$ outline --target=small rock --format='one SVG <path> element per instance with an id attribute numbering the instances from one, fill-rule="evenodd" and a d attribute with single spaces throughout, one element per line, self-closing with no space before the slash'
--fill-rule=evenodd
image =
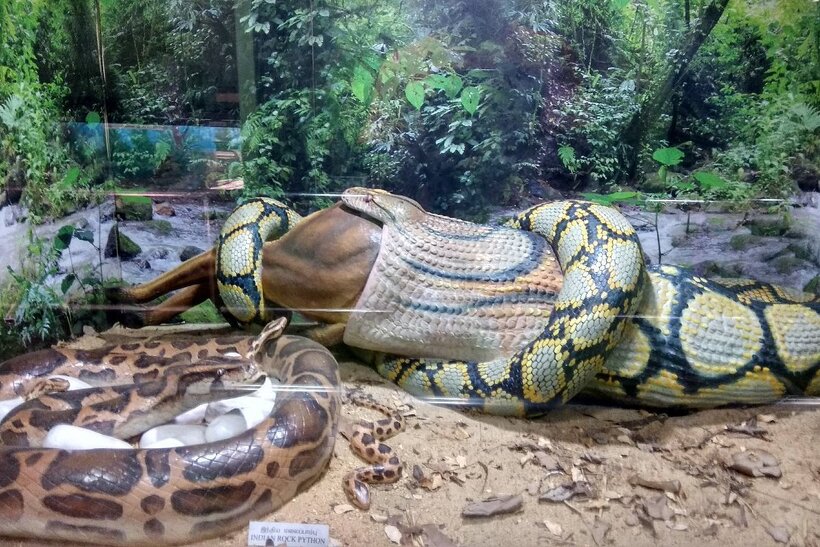
<path id="1" fill-rule="evenodd" d="M 118 225 L 115 224 L 110 230 L 104 252 L 104 256 L 108 258 L 119 256 L 123 260 L 129 260 L 139 255 L 142 251 L 138 244 L 119 231 Z"/>
<path id="2" fill-rule="evenodd" d="M 673 516 L 674 514 L 672 510 L 668 505 L 666 496 L 662 494 L 658 494 L 649 497 L 644 501 L 644 505 L 646 512 L 651 518 L 659 520 L 667 520 Z"/>
<path id="3" fill-rule="evenodd" d="M 176 216 L 176 212 L 172 205 L 168 202 L 163 202 L 155 205 L 155 211 L 157 215 L 170 217 L 171 216 Z"/>
<path id="4" fill-rule="evenodd" d="M 115 210 L 115 205 L 113 201 L 107 200 L 99 205 L 99 216 L 101 222 L 106 222 L 114 220 L 116 211 Z"/>
<path id="5" fill-rule="evenodd" d="M 145 259 L 143 259 L 136 261 L 136 263 L 137 267 L 141 270 L 149 270 L 151 269 L 151 265 L 149 261 Z"/>
<path id="6" fill-rule="evenodd" d="M 128 195 L 118 195 L 115 199 L 115 215 L 118 220 L 129 220 L 142 221 L 151 220 L 153 216 L 153 204 L 150 198 L 144 196 Z"/>
<path id="7" fill-rule="evenodd" d="M 550 521 L 545 519 L 543 522 L 546 527 L 550 533 L 554 535 L 559 537 L 563 536 L 563 530 L 560 524 Z"/>
<path id="8" fill-rule="evenodd" d="M 592 497 L 592 487 L 585 481 L 579 481 L 554 487 L 543 494 L 539 497 L 539 501 L 558 502 L 563 502 L 577 496 Z"/>
<path id="9" fill-rule="evenodd" d="M 161 260 L 167 258 L 169 254 L 169 250 L 166 248 L 155 248 L 147 253 L 147 259 L 157 259 Z"/>
<path id="10" fill-rule="evenodd" d="M 185 261 L 198 255 L 205 251 L 195 246 L 186 246 L 180 253 L 179 257 L 181 261 Z"/>
<path id="11" fill-rule="evenodd" d="M 752 234 L 756 236 L 784 236 L 790 227 L 790 223 L 788 219 L 784 217 L 774 219 L 768 218 L 769 219 L 762 218 L 752 219 L 748 222 L 748 226 Z"/>
<path id="12" fill-rule="evenodd" d="M 732 249 L 738 251 L 746 250 L 753 246 L 760 244 L 761 237 L 750 234 L 738 234 L 731 237 L 729 243 Z"/>
<path id="13" fill-rule="evenodd" d="M 595 521 L 591 529 L 592 536 L 594 541 L 596 545 L 601 545 L 604 543 L 606 535 L 612 526 L 607 522 L 602 520 L 596 516 Z"/>
<path id="14" fill-rule="evenodd" d="M 168 236 L 172 234 L 173 230 L 173 225 L 169 221 L 165 220 L 151 220 L 143 222 L 141 226 L 156 235 L 161 236 Z"/>

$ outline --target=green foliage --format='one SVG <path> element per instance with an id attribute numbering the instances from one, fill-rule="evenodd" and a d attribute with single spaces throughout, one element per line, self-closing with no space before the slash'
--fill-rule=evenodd
<path id="1" fill-rule="evenodd" d="M 583 193 L 581 194 L 584 199 L 606 206 L 611 206 L 617 204 L 628 204 L 633 205 L 639 203 L 641 200 L 641 195 L 639 192 L 629 191 L 619 191 L 606 194 L 594 193 Z"/>
<path id="2" fill-rule="evenodd" d="M 36 341 L 49 341 L 58 339 L 64 335 L 66 331 L 65 317 L 69 312 L 60 295 L 52 288 L 41 281 L 29 279 L 10 270 L 10 273 L 22 296 L 18 303 L 14 316 L 14 320 L 18 334 L 24 345 L 28 345 Z"/>
<path id="3" fill-rule="evenodd" d="M 330 202 L 324 195 L 340 191 L 346 185 L 343 180 L 360 169 L 363 152 L 361 136 L 367 121 L 367 108 L 375 92 L 376 79 L 374 75 L 383 60 L 371 47 L 382 35 L 385 40 L 397 25 L 395 4 L 360 3 L 349 9 L 331 4 L 308 7 L 298 2 L 253 2 L 250 14 L 243 21 L 249 31 L 256 33 L 256 43 L 267 68 L 261 78 L 260 95 L 263 101 L 259 108 L 243 125 L 242 168 L 232 170 L 245 179 L 245 195 L 280 195 L 285 192 L 301 194 L 314 206 L 324 206 Z"/>
<path id="4" fill-rule="evenodd" d="M 373 76 L 369 70 L 361 65 L 356 65 L 354 68 L 353 77 L 351 84 L 351 91 L 358 100 L 364 103 L 369 103 L 372 97 L 373 90 L 375 81 Z"/>
<path id="5" fill-rule="evenodd" d="M 313 207 L 328 203 L 323 196 L 364 181 L 410 195 L 439 212 L 478 215 L 490 204 L 513 203 L 539 185 L 566 183 L 579 190 L 606 190 L 622 185 L 645 189 L 656 183 L 669 194 L 730 199 L 751 195 L 781 196 L 793 191 L 796 179 L 808 186 L 817 174 L 820 81 L 817 19 L 820 7 L 811 0 L 760 3 L 732 0 L 696 58 L 673 83 L 674 93 L 647 127 L 636 171 L 625 134 L 672 70 L 679 66 L 692 29 L 712 2 L 596 0 L 385 1 L 361 0 L 313 2 L 250 0 L 250 11 L 238 22 L 233 0 L 101 0 L 99 13 L 91 0 L 9 0 L 0 6 L 0 166 L 4 186 L 27 185 L 26 200 L 37 218 L 60 215 L 92 197 L 108 166 L 89 148 L 68 149 L 53 121 L 73 120 L 174 124 L 212 114 L 234 121 L 237 106 L 218 102 L 216 96 L 237 91 L 236 24 L 252 36 L 259 108 L 242 127 L 241 160 L 230 167 L 229 175 L 244 178 L 246 195 L 305 194 Z M 173 177 L 194 160 L 184 135 L 170 133 L 157 142 L 143 136 L 111 142 L 111 175 L 121 178 Z M 658 155 L 663 148 L 687 151 L 677 162 Z M 97 50 L 97 23 L 104 47 Z"/>
<path id="6" fill-rule="evenodd" d="M 723 171 L 744 173 L 754 180 L 757 194 L 767 197 L 782 197 L 791 194 L 795 189 L 793 169 L 803 163 L 814 169 L 815 181 L 820 171 L 817 167 L 817 159 L 820 153 L 820 137 L 817 132 L 820 125 L 820 112 L 808 104 L 787 95 L 775 98 L 771 101 L 755 100 L 743 109 L 746 124 L 742 132 L 743 138 L 715 156 L 715 162 Z"/>
<path id="7" fill-rule="evenodd" d="M 405 88 L 405 96 L 410 104 L 417 110 L 419 110 L 424 102 L 425 89 L 422 82 L 412 81 L 407 84 Z"/>
<path id="8" fill-rule="evenodd" d="M 59 216 L 92 199 L 91 181 L 96 175 L 93 166 L 76 164 L 65 142 L 58 122 L 64 119 L 62 105 L 69 92 L 63 81 L 61 71 L 65 64 L 57 56 L 66 52 L 60 41 L 66 39 L 64 6 L 37 0 L 11 0 L 0 5 L 0 188 L 24 189 L 23 198 L 33 220 Z"/>
<path id="9" fill-rule="evenodd" d="M 652 158 L 656 161 L 662 164 L 662 166 L 669 167 L 680 164 L 685 154 L 680 149 L 673 147 L 668 147 L 655 150 L 652 155 Z"/>
<path id="10" fill-rule="evenodd" d="M 579 166 L 575 151 L 575 149 L 571 146 L 566 145 L 558 147 L 558 155 L 563 165 L 570 173 L 575 174 L 577 171 Z"/>
<path id="11" fill-rule="evenodd" d="M 90 323 L 102 328 L 106 323 L 105 313 L 92 307 L 85 309 L 87 304 L 98 304 L 103 303 L 101 269 L 96 273 L 75 271 L 69 248 L 74 239 L 90 244 L 99 252 L 99 248 L 94 242 L 93 231 L 71 225 L 65 225 L 59 229 L 53 241 L 49 242 L 31 236 L 27 251 L 29 258 L 19 272 L 8 268 L 12 283 L 2 291 L 9 296 L 0 302 L 4 306 L 14 307 L 14 331 L 24 346 L 35 344 L 51 343 L 81 329 L 81 325 Z M 59 264 L 60 257 L 68 250 L 69 254 L 69 272 L 62 271 Z M 79 287 L 79 293 L 71 294 L 75 286 Z"/>
<path id="12" fill-rule="evenodd" d="M 472 86 L 463 89 L 460 99 L 461 104 L 468 113 L 472 115 L 477 111 L 480 98 L 480 88 L 476 86 Z"/>
<path id="13" fill-rule="evenodd" d="M 33 258 L 23 270 L 16 272 L 8 267 L 13 285 L 7 290 L 18 295 L 14 316 L 15 328 L 25 346 L 37 341 L 49 341 L 57 339 L 67 333 L 67 324 L 65 317 L 70 311 L 58 292 L 47 283 L 47 279 L 58 272 L 58 262 L 60 253 L 54 246 L 32 237 L 28 246 L 28 256 Z"/>
<path id="14" fill-rule="evenodd" d="M 400 45 L 387 55 L 375 74 L 376 92 L 371 108 L 370 124 L 364 134 L 371 150 L 364 161 L 373 182 L 415 198 L 432 210 L 479 217 L 487 206 L 514 201 L 520 196 L 526 183 L 537 177 L 538 112 L 541 102 L 542 71 L 538 67 L 516 64 L 524 44 L 533 48 L 527 54 L 534 55 L 543 51 L 518 35 L 500 32 L 498 27 L 520 15 L 503 3 L 493 2 L 477 6 L 454 2 L 434 3 L 423 2 L 417 8 L 415 24 L 441 29 L 438 33 Z M 494 13 L 493 20 L 480 19 L 477 14 Z"/>
<path id="15" fill-rule="evenodd" d="M 54 121 L 60 117 L 57 101 L 63 90 L 58 86 L 21 83 L 13 87 L 13 92 L 0 103 L 0 157 L 8 164 L 17 166 L 0 182 L 0 186 L 25 187 L 25 202 L 29 207 L 34 218 L 57 217 L 92 199 L 91 179 L 71 158 Z"/>
<path id="16" fill-rule="evenodd" d="M 599 185 L 618 181 L 623 175 L 621 168 L 627 152 L 621 139 L 621 132 L 638 108 L 639 99 L 636 93 L 635 81 L 619 70 L 611 69 L 605 74 L 579 74 L 582 85 L 573 99 L 563 104 L 556 114 L 560 124 L 556 129 L 558 140 L 575 149 L 576 157 L 574 174 L 580 174 L 587 182 Z"/>
<path id="17" fill-rule="evenodd" d="M 153 143 L 145 132 L 133 132 L 128 140 L 116 138 L 112 140 L 112 169 L 115 176 L 128 179 L 140 179 L 155 175 L 171 154 L 172 147 L 169 141 L 164 139 Z"/>

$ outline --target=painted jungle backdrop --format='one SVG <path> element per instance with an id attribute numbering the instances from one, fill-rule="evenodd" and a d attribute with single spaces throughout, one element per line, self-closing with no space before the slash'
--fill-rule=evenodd
<path id="1" fill-rule="evenodd" d="M 415 198 L 432 211 L 483 221 L 491 207 L 510 206 L 577 192 L 605 201 L 658 199 L 707 200 L 743 209 L 757 198 L 787 198 L 799 191 L 818 191 L 820 129 L 820 2 L 807 0 L 3 0 L 0 7 L 0 202 L 21 206 L 30 226 L 42 225 L 123 191 L 216 191 L 233 201 L 254 195 L 285 196 L 306 211 L 329 204 L 333 194 L 350 185 L 375 185 Z M 0 344 L 8 353 L 28 344 L 44 343 L 102 320 L 94 305 L 102 303 L 103 273 L 85 275 L 58 265 L 64 250 L 78 239 L 103 256 L 103 239 L 78 224 L 44 239 L 29 230 L 25 265 L 9 269 L 0 288 Z"/>

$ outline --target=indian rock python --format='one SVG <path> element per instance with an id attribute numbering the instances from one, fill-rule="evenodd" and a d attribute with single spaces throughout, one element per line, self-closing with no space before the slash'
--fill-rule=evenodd
<path id="1" fill-rule="evenodd" d="M 380 373 L 412 393 L 437 401 L 469 404 L 494 413 L 537 414 L 583 390 L 598 397 L 647 406 L 700 407 L 774 402 L 786 395 L 820 395 L 820 303 L 812 297 L 772 285 L 746 280 L 707 280 L 675 267 L 654 268 L 645 277 L 641 250 L 632 225 L 614 209 L 584 202 L 567 201 L 538 205 L 515 217 L 507 227 L 483 226 L 427 213 L 415 201 L 378 190 L 351 188 L 341 198 L 346 205 L 382 222 L 382 239 L 378 257 L 345 330 L 344 341 L 355 347 L 407 356 L 385 359 L 377 366 Z M 544 241 L 555 247 L 565 275 L 559 294 L 549 277 L 555 261 Z M 243 215 L 244 229 L 253 221 Z"/>
<path id="2" fill-rule="evenodd" d="M 0 400 L 37 393 L 50 375 L 71 375 L 93 384 L 134 382 L 130 386 L 104 387 L 47 395 L 16 407 L 0 426 L 0 535 L 88 542 L 138 544 L 191 542 L 222 535 L 276 509 L 318 479 L 330 459 L 339 425 L 340 400 L 338 366 L 327 349 L 303 337 L 279 336 L 285 321 L 280 320 L 269 324 L 258 337 L 223 337 L 202 342 L 186 341 L 133 343 L 87 351 L 57 348 L 26 354 L 0 365 Z M 287 386 L 277 397 L 269 417 L 252 429 L 226 440 L 199 445 L 161 449 L 98 449 L 73 451 L 35 447 L 54 423 L 74 423 L 106 433 L 120 431 L 126 438 L 155 424 L 157 411 L 167 404 L 171 413 L 201 403 L 211 389 L 220 393 L 210 399 L 235 396 L 247 390 L 226 388 L 224 380 L 258 378 L 261 371 L 274 376 Z M 352 503 L 365 509 L 370 503 L 365 482 L 393 482 L 401 476 L 401 463 L 389 447 L 378 442 L 404 427 L 403 417 L 391 412 L 388 419 L 358 425 L 358 438 L 350 440 L 353 451 L 375 465 L 356 469 L 345 476 L 343 486 Z M 140 429 L 132 430 L 134 414 Z"/>

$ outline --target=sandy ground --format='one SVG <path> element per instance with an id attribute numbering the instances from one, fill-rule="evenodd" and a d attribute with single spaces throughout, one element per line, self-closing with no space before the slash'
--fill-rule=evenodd
<path id="1" fill-rule="evenodd" d="M 361 463 L 340 437 L 327 473 L 316 484 L 264 520 L 270 522 L 319 523 L 329 525 L 332 544 L 348 546 L 413 545 L 421 546 L 548 545 L 679 545 L 730 546 L 769 545 L 820 546 L 820 410 L 817 401 L 755 408 L 706 411 L 676 416 L 640 410 L 571 405 L 536 421 L 493 417 L 430 405 L 406 394 L 364 366 L 344 359 L 340 365 L 346 389 L 360 388 L 381 402 L 405 412 L 409 427 L 389 442 L 405 462 L 405 474 L 395 485 L 372 487 L 372 509 L 366 513 L 350 508 L 340 486 L 344 474 Z M 499 497 L 513 512 L 485 517 L 464 517 L 463 512 L 469 504 Z M 778 476 L 752 477 L 730 468 L 736 456 L 745 454 L 755 461 L 772 457 L 762 472 Z M 248 545 L 247 528 L 199 545 L 228 546 Z M 355 419 L 379 417 L 371 411 L 347 406 L 344 416 Z"/>
<path id="2" fill-rule="evenodd" d="M 324 479 L 266 520 L 329 524 L 331 537 L 344 546 L 391 545 L 389 525 L 401 531 L 401 544 L 438 546 L 529 545 L 774 545 L 774 533 L 791 545 L 820 545 L 820 410 L 784 407 L 710 411 L 675 417 L 644 411 L 573 405 L 536 421 L 491 417 L 429 405 L 382 381 L 370 368 L 344 361 L 341 369 L 346 388 L 361 387 L 384 404 L 404 406 L 410 414 L 408 428 L 390 442 L 405 462 L 405 475 L 395 486 L 372 488 L 373 505 L 369 513 L 345 511 L 347 502 L 339 486 L 345 473 L 359 463 L 342 438 L 336 444 L 336 454 Z M 783 476 L 753 478 L 729 469 L 734 453 L 764 449 L 777 460 Z M 510 495 L 521 497 L 521 507 L 513 513 L 481 518 L 465 518 L 461 512 L 472 502 Z M 247 532 L 243 530 L 211 545 L 246 545 Z M 546 501 L 538 498 L 561 499 L 574 490 L 580 493 L 564 501 Z M 346 415 L 361 416 L 359 409 L 347 408 Z M 729 432 L 733 427 L 753 434 Z"/>

